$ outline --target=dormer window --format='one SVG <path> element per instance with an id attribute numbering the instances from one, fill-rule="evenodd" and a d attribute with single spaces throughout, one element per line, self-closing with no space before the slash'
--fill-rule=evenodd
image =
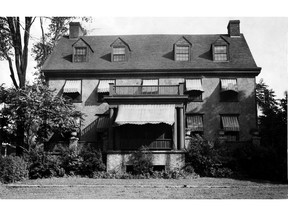
<path id="1" fill-rule="evenodd" d="M 126 60 L 125 51 L 126 50 L 125 47 L 113 47 L 113 61 L 116 62 L 122 62 Z"/>
<path id="2" fill-rule="evenodd" d="M 85 47 L 75 47 L 74 58 L 74 62 L 86 62 L 87 60 L 87 48 Z"/>
<path id="3" fill-rule="evenodd" d="M 128 59 L 130 55 L 131 50 L 129 46 L 124 40 L 119 37 L 109 46 L 112 48 L 111 53 L 111 61 L 114 62 L 123 62 L 128 61 Z"/>
<path id="4" fill-rule="evenodd" d="M 227 46 L 225 45 L 214 45 L 214 61 L 228 61 L 228 57 Z"/>
<path id="5" fill-rule="evenodd" d="M 175 51 L 175 60 L 178 61 L 189 61 L 189 46 L 177 45 L 176 44 Z"/>
<path id="6" fill-rule="evenodd" d="M 190 61 L 191 49 L 192 44 L 184 37 L 181 37 L 174 45 L 174 60 L 177 61 Z"/>

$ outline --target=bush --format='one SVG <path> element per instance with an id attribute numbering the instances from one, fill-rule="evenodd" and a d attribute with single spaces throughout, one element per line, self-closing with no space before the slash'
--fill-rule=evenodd
<path id="1" fill-rule="evenodd" d="M 152 153 L 149 151 L 147 147 L 142 146 L 138 151 L 133 152 L 130 158 L 130 161 L 133 167 L 133 170 L 132 174 L 137 175 L 144 175 L 148 173 L 151 173 L 153 169 L 153 165 L 152 161 L 153 157 Z"/>
<path id="2" fill-rule="evenodd" d="M 60 159 L 56 156 L 51 155 L 47 155 L 47 153 L 42 150 L 36 149 L 34 149 L 29 152 L 29 157 L 28 155 L 29 161 L 29 178 L 32 179 L 42 178 L 57 177 L 63 177 L 65 173 L 64 169 L 61 166 Z"/>
<path id="3" fill-rule="evenodd" d="M 214 147 L 214 143 L 210 141 L 207 141 L 199 136 L 197 137 L 193 137 L 190 142 L 189 146 L 187 150 L 186 160 L 186 164 L 192 166 L 196 173 L 200 175 L 201 176 L 205 176 L 216 177 L 215 174 L 215 169 L 216 169 L 222 165 L 217 152 Z"/>
<path id="4" fill-rule="evenodd" d="M 92 177 L 94 172 L 100 171 L 104 171 L 106 168 L 105 164 L 103 163 L 102 156 L 101 152 L 89 146 L 88 147 L 84 147 L 79 154 L 74 150 L 69 149 L 63 150 L 60 158 L 61 162 L 61 165 L 65 171 L 66 175 L 78 175 Z"/>
<path id="5" fill-rule="evenodd" d="M 61 167 L 66 171 L 64 172 L 68 175 L 79 175 L 77 174 L 81 173 L 81 165 L 83 162 L 83 158 L 79 155 L 73 150 L 68 149 L 61 152 L 60 161 Z"/>
<path id="6" fill-rule="evenodd" d="M 7 156 L 9 157 L 1 158 L 0 159 L 0 181 L 3 183 L 9 183 L 19 181 L 24 179 L 27 178 L 28 174 L 27 163 L 23 158 L 16 156 Z"/>
<path id="7" fill-rule="evenodd" d="M 90 176 L 88 177 L 93 176 L 93 173 L 97 171 L 105 171 L 106 167 L 104 163 L 103 164 L 102 156 L 101 152 L 95 149 L 88 147 L 81 152 L 80 155 L 83 159 L 82 164 L 81 162 L 79 175 Z"/>

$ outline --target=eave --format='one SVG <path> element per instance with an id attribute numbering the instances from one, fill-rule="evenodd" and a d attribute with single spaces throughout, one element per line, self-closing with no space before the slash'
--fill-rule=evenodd
<path id="1" fill-rule="evenodd" d="M 81 77 L 83 77 L 114 76 L 140 76 L 153 75 L 182 76 L 194 74 L 205 74 L 224 75 L 230 74 L 235 75 L 239 74 L 243 75 L 247 75 L 258 76 L 262 68 L 260 67 L 254 67 L 252 68 L 191 68 L 185 69 L 181 68 L 175 69 L 129 69 L 107 70 L 109 69 L 103 70 L 73 70 L 42 70 L 42 71 L 46 77 L 61 77 L 65 76 L 70 77 L 79 77 L 79 73 Z"/>

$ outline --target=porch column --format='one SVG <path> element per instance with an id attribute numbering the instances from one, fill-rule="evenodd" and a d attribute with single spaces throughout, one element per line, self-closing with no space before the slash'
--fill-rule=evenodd
<path id="1" fill-rule="evenodd" d="M 184 131 L 184 111 L 183 107 L 179 107 L 179 143 L 180 141 L 179 145 L 181 151 L 182 150 L 184 149 L 185 136 Z"/>
<path id="2" fill-rule="evenodd" d="M 112 126 L 113 124 L 113 118 L 114 112 L 114 108 L 110 107 L 109 108 L 109 116 L 110 114 L 109 119 L 109 139 L 108 146 L 108 150 L 112 150 L 114 149 L 114 145 L 113 141 L 114 131 Z"/>
<path id="3" fill-rule="evenodd" d="M 174 129 L 173 133 L 174 131 L 173 138 L 173 148 L 171 149 L 176 150 L 177 150 L 177 138 L 178 140 L 177 133 L 177 109 L 175 106 L 174 120 L 175 118 L 174 125 Z"/>

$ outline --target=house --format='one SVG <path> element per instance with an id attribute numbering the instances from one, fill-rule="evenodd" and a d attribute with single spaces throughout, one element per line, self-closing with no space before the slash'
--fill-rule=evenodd
<path id="1" fill-rule="evenodd" d="M 228 32 L 223 34 L 199 35 L 135 35 L 103 36 L 84 36 L 83 31 L 79 23 L 71 21 L 69 35 L 61 39 L 42 69 L 51 89 L 57 89 L 57 94 L 62 94 L 72 99 L 78 109 L 86 114 L 85 121 L 81 126 L 80 143 L 91 143 L 100 147 L 106 156 L 107 170 L 125 171 L 131 164 L 129 160 L 131 152 L 143 145 L 147 146 L 153 153 L 153 162 L 155 167 L 170 169 L 184 166 L 185 155 L 185 138 L 197 134 L 211 140 L 221 137 L 232 143 L 236 141 L 246 141 L 252 138 L 251 132 L 257 128 L 257 116 L 255 92 L 255 78 L 262 70 L 256 64 L 245 39 L 244 35 L 240 33 L 240 20 L 231 20 L 228 25 Z"/>

